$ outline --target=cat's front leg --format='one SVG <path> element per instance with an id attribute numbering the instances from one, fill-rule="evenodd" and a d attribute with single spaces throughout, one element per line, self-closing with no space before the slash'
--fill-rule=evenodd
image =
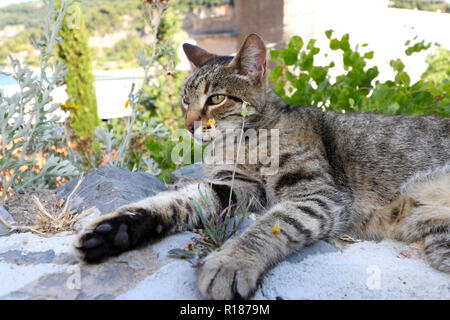
<path id="1" fill-rule="evenodd" d="M 113 213 L 102 217 L 93 223 L 85 230 L 81 234 L 75 242 L 75 254 L 82 261 L 90 263 L 98 262 L 107 257 L 116 255 L 157 239 L 168 234 L 183 230 L 187 225 L 198 226 L 200 222 L 199 216 L 191 199 L 195 199 L 202 208 L 206 216 L 216 212 L 218 208 L 218 197 L 213 188 L 208 184 L 193 184 L 176 191 L 166 191 L 154 196 L 132 204 L 121 207 Z M 209 206 L 200 195 L 199 189 L 200 187 L 204 196 L 210 200 Z"/>
<path id="2" fill-rule="evenodd" d="M 204 297 L 210 299 L 225 299 L 248 298 L 256 291 L 260 279 L 265 271 L 274 266 L 292 252 L 316 241 L 327 237 L 336 230 L 337 217 L 342 208 L 339 204 L 316 197 L 296 202 L 290 201 L 281 202 L 271 209 L 253 225 L 246 230 L 240 237 L 226 243 L 221 250 L 213 253 L 206 258 L 205 262 L 199 271 L 198 281 L 199 289 Z"/>

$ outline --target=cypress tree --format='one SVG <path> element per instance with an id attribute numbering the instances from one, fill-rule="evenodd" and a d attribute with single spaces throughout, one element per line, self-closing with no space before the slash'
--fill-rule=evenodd
<path id="1" fill-rule="evenodd" d="M 92 54 L 88 42 L 88 35 L 79 3 L 74 2 L 68 9 L 64 22 L 59 34 L 62 39 L 58 44 L 58 55 L 62 61 L 66 64 L 69 70 L 65 78 L 69 98 L 66 104 L 71 113 L 70 125 L 77 133 L 80 138 L 88 138 L 93 134 L 95 127 L 100 124 L 100 120 L 98 116 L 96 93 L 94 85 L 94 78 L 92 68 Z M 57 4 L 59 7 L 60 3 L 58 0 Z"/>

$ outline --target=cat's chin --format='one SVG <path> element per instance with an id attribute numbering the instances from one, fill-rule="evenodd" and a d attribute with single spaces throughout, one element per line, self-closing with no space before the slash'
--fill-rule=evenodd
<path id="1" fill-rule="evenodd" d="M 204 146 L 205 146 L 211 143 L 213 139 L 212 138 L 212 137 L 207 136 L 203 135 L 200 137 L 198 137 L 194 135 L 195 136 L 193 136 L 196 143 L 201 145 Z"/>

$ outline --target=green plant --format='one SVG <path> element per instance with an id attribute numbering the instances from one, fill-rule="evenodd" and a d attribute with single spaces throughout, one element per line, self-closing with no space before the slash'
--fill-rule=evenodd
<path id="1" fill-rule="evenodd" d="M 321 50 L 315 46 L 316 39 L 311 39 L 305 48 L 302 37 L 296 36 L 291 38 L 287 48 L 282 50 L 270 50 L 270 57 L 277 65 L 268 77 L 274 85 L 274 90 L 288 103 L 293 106 L 301 105 L 318 107 L 324 110 L 349 112 L 356 111 L 384 113 L 388 114 L 433 115 L 450 116 L 449 101 L 450 86 L 448 82 L 438 85 L 421 80 L 412 85 L 409 75 L 404 70 L 405 66 L 400 59 L 389 61 L 396 74 L 394 79 L 383 82 L 376 80 L 379 73 L 378 67 L 367 67 L 367 60 L 373 59 L 374 51 L 367 51 L 361 54 L 359 44 L 352 50 L 348 33 L 339 39 L 332 37 L 333 31 L 329 30 L 324 33 L 329 40 L 329 49 L 341 52 L 344 72 L 335 77 L 331 76 L 329 71 L 337 65 L 332 60 L 326 65 L 316 65 L 315 57 Z M 410 54 L 429 48 L 430 44 L 420 41 L 407 48 L 405 53 Z M 368 44 L 364 44 L 360 47 L 365 48 Z"/>
<path id="2" fill-rule="evenodd" d="M 424 0 L 393 0 L 389 2 L 389 6 L 396 8 L 415 9 L 429 11 L 438 11 L 450 13 L 450 4 L 444 0 L 434 0 L 430 1 Z"/>
<path id="3" fill-rule="evenodd" d="M 61 61 L 54 59 L 53 51 L 67 8 L 67 4 L 64 0 L 59 9 L 54 10 L 50 0 L 44 1 L 47 12 L 43 27 L 43 32 L 38 34 L 38 39 L 34 44 L 35 48 L 40 51 L 39 75 L 34 74 L 28 66 L 23 66 L 18 60 L 10 56 L 10 61 L 14 71 L 13 76 L 17 81 L 20 87 L 20 91 L 11 96 L 6 96 L 0 88 L 0 132 L 1 136 L 0 165 L 0 185 L 1 189 L 0 200 L 4 200 L 9 193 L 34 188 L 41 188 L 54 187 L 58 179 L 62 177 L 72 177 L 80 174 L 75 167 L 57 151 L 58 141 L 62 144 L 64 129 L 59 123 L 59 117 L 54 113 L 59 109 L 59 105 L 52 103 L 51 95 L 54 89 L 62 85 L 64 77 L 67 72 L 64 65 Z M 46 162 L 40 168 L 38 160 L 46 158 Z M 0 74 L 8 74 L 4 72 Z"/>
<path id="4" fill-rule="evenodd" d="M 65 82 L 67 85 L 67 92 L 69 96 L 68 103 L 78 105 L 79 109 L 70 109 L 70 126 L 76 131 L 76 135 L 82 138 L 88 137 L 92 135 L 96 126 L 100 125 L 100 121 L 97 111 L 97 101 L 94 83 L 94 78 L 92 70 L 92 60 L 90 48 L 88 42 L 88 37 L 84 22 L 80 4 L 76 2 L 70 5 L 68 9 L 72 14 L 65 17 L 64 22 L 59 34 L 62 39 L 58 44 L 58 55 L 68 68 L 68 72 L 65 77 Z"/>
<path id="5" fill-rule="evenodd" d="M 437 48 L 426 57 L 425 61 L 427 62 L 428 66 L 427 68 L 421 76 L 422 80 L 431 82 L 440 83 L 444 82 L 446 80 L 450 80 L 450 50 L 442 47 Z"/>
<path id="6" fill-rule="evenodd" d="M 170 141 L 168 130 L 154 118 L 149 117 L 141 102 L 145 94 L 145 86 L 151 81 L 157 81 L 154 71 L 163 65 L 161 61 L 167 61 L 175 51 L 169 43 L 160 43 L 158 35 L 159 26 L 168 7 L 167 1 L 154 1 L 150 4 L 146 2 L 145 11 L 148 18 L 149 25 L 153 33 L 153 42 L 149 52 L 145 49 L 138 52 L 137 58 L 139 65 L 144 71 L 144 78 L 139 87 L 134 83 L 128 96 L 126 107 L 131 109 L 131 115 L 124 119 L 110 121 L 106 126 L 99 126 L 95 128 L 94 136 L 85 142 L 82 148 L 73 151 L 72 155 L 73 161 L 83 158 L 81 166 L 96 167 L 105 163 L 109 163 L 118 167 L 125 167 L 133 171 L 145 171 L 155 175 L 164 174 L 164 178 L 168 178 L 168 170 L 174 164 L 164 158 L 161 153 L 165 155 L 169 154 Z M 160 60 L 167 56 L 166 60 Z M 163 168 L 159 169 L 160 163 Z"/>
<path id="7" fill-rule="evenodd" d="M 202 259 L 215 250 L 219 248 L 229 239 L 235 235 L 237 231 L 241 228 L 243 223 L 248 215 L 248 211 L 252 203 L 252 199 L 246 208 L 242 208 L 242 212 L 239 218 L 236 213 L 241 209 L 235 204 L 233 204 L 222 210 L 222 212 L 217 215 L 211 215 L 208 219 L 203 213 L 203 211 L 200 205 L 195 199 L 190 199 L 194 205 L 201 220 L 203 228 L 201 229 L 196 229 L 189 225 L 185 226 L 189 230 L 200 235 L 201 236 L 192 238 L 193 243 L 189 244 L 187 249 L 176 248 L 169 251 L 169 256 L 177 258 L 186 259 L 195 267 L 202 266 Z M 212 206 L 210 202 L 203 194 L 199 185 L 199 192 L 202 198 L 208 206 Z"/>
<path id="8" fill-rule="evenodd" d="M 155 53 L 154 58 L 157 66 L 152 73 L 152 79 L 144 87 L 144 93 L 141 98 L 140 102 L 145 109 L 149 111 L 148 115 L 157 119 L 165 124 L 171 131 L 181 127 L 183 118 L 182 117 L 180 105 L 181 104 L 179 92 L 181 91 L 182 83 L 188 72 L 175 69 L 179 59 L 174 48 L 178 46 L 177 42 L 173 40 L 176 33 L 180 31 L 181 23 L 179 18 L 181 14 L 180 6 L 177 1 L 169 7 L 160 21 L 157 31 L 157 38 L 160 46 Z"/>

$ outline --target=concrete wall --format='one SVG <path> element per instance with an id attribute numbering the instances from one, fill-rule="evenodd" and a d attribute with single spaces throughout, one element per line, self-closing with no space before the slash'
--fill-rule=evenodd
<path id="1" fill-rule="evenodd" d="M 280 43 L 283 37 L 283 30 L 284 0 L 235 0 L 236 26 L 238 43 L 241 44 L 248 34 L 253 33 L 259 34 L 268 43 Z"/>
<path id="2" fill-rule="evenodd" d="M 251 33 L 257 33 L 263 37 L 267 43 L 272 43 L 281 44 L 283 37 L 283 28 L 284 0 L 235 0 L 235 7 L 223 6 L 206 9 L 197 10 L 187 15 L 183 28 L 186 31 L 193 42 L 209 51 L 219 54 L 227 55 L 235 53 L 246 36 Z"/>

